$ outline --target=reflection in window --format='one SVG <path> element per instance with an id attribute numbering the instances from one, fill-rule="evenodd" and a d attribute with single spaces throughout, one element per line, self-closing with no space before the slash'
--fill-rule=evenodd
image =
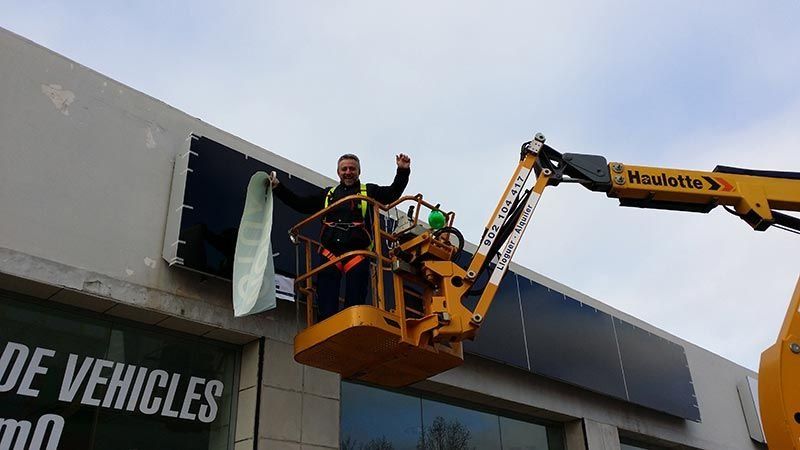
<path id="1" fill-rule="evenodd" d="M 345 450 L 467 450 L 480 449 L 563 450 L 563 430 L 559 427 L 534 424 L 450 404 L 351 383 L 343 382 L 341 393 L 341 438 L 340 449 Z"/>
<path id="2" fill-rule="evenodd" d="M 372 388 L 362 385 L 343 382 L 341 389 L 341 438 L 340 449 L 345 450 L 416 450 L 420 437 L 421 419 L 420 398 Z"/>
<path id="3" fill-rule="evenodd" d="M 430 400 L 423 400 L 423 449 L 428 450 L 464 450 L 476 448 L 489 450 L 494 449 L 500 450 L 500 441 L 498 416 Z"/>
<path id="4" fill-rule="evenodd" d="M 428 450 L 468 450 L 475 447 L 470 445 L 472 437 L 469 429 L 456 418 L 448 420 L 441 416 L 437 416 L 431 425 L 424 429 L 418 448 Z"/>
<path id="5" fill-rule="evenodd" d="M 561 432 L 553 427 L 546 427 L 542 425 L 525 422 L 504 417 L 500 417 L 500 425 L 503 447 L 504 450 L 547 450 L 557 448 L 563 448 L 563 436 Z"/>

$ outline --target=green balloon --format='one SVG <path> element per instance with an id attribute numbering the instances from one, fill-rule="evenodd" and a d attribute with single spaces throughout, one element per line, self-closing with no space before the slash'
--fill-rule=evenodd
<path id="1" fill-rule="evenodd" d="M 432 210 L 428 217 L 428 222 L 432 229 L 437 230 L 445 226 L 446 219 L 444 214 L 439 210 Z"/>

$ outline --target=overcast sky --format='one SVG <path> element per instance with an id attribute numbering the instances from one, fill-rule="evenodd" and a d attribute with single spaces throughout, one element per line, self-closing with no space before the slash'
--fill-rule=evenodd
<path id="1" fill-rule="evenodd" d="M 719 164 L 800 172 L 800 26 L 800 1 L 585 1 L 575 2 L 371 1 L 191 2 L 65 1 L 0 2 L 0 25 L 117 80 L 254 143 L 329 176 L 335 176 L 335 159 L 343 152 L 361 155 L 364 182 L 390 183 L 396 152 L 410 153 L 413 171 L 407 193 L 423 192 L 427 198 L 457 212 L 457 226 L 474 243 L 517 162 L 519 145 L 541 130 L 560 151 L 600 154 L 624 163 L 708 170 Z M 800 236 L 777 230 L 758 233 L 722 209 L 707 215 L 622 208 L 602 195 L 568 185 L 546 191 L 515 260 L 523 265 L 754 370 L 761 351 L 774 341 L 799 274 Z"/>

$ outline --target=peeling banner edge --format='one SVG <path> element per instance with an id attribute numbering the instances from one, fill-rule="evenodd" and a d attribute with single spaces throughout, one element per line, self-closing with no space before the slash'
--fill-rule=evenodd
<path id="1" fill-rule="evenodd" d="M 269 310 L 276 307 L 276 289 L 275 272 L 270 239 L 272 227 L 273 201 L 271 188 L 267 188 L 267 173 L 260 171 L 254 174 L 249 181 L 244 208 L 238 232 L 235 249 L 232 284 L 234 316 L 239 317 Z"/>

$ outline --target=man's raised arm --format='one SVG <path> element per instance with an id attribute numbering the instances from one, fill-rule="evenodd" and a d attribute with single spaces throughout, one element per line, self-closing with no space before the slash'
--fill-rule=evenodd
<path id="1" fill-rule="evenodd" d="M 367 187 L 372 187 L 371 192 L 368 189 L 368 195 L 382 204 L 388 204 L 398 199 L 403 193 L 408 183 L 410 172 L 411 159 L 408 155 L 401 153 L 396 156 L 397 170 L 392 184 L 388 186 L 384 186 L 372 185 Z"/>
<path id="2" fill-rule="evenodd" d="M 266 182 L 271 184 L 274 194 L 287 205 L 296 211 L 301 213 L 312 214 L 324 208 L 325 190 L 321 189 L 316 193 L 309 196 L 302 196 L 295 193 L 288 188 L 278 180 L 275 172 L 272 172 Z"/>

